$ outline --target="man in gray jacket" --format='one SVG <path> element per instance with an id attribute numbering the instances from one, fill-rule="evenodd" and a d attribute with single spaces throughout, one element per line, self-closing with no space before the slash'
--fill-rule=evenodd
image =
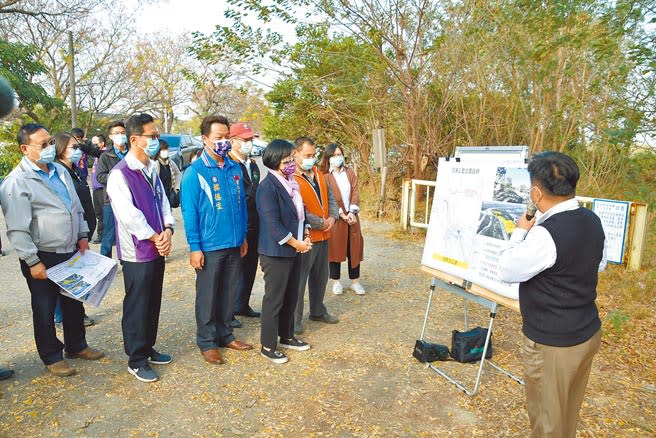
<path id="1" fill-rule="evenodd" d="M 24 157 L 3 182 L 0 188 L 0 200 L 5 216 L 8 238 L 19 255 L 21 270 L 30 289 L 35 341 L 40 358 L 52 374 L 60 376 L 72 375 L 76 371 L 63 359 L 62 348 L 66 351 L 67 357 L 94 360 L 101 358 L 104 354 L 87 346 L 83 322 L 84 310 L 81 302 L 59 294 L 59 286 L 48 279 L 46 269 L 70 259 L 78 249 L 83 252 L 88 249 L 88 227 L 83 217 L 83 210 L 69 173 L 64 167 L 53 162 L 55 157 L 55 143 L 47 129 L 39 124 L 28 124 L 21 127 L 18 133 L 17 140 Z M 60 296 L 63 315 L 64 345 L 57 338 L 53 319 L 57 296 Z"/>

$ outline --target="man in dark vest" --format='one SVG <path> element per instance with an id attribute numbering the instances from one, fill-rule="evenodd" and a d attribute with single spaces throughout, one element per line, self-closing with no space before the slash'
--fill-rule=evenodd
<path id="1" fill-rule="evenodd" d="M 511 238 L 509 248 L 502 252 L 499 262 L 499 270 L 502 281 L 519 283 L 519 299 L 523 325 L 523 354 L 525 373 L 527 404 L 532 437 L 575 437 L 577 424 L 593 358 L 600 346 L 601 324 L 595 302 L 598 273 L 606 267 L 604 246 L 605 238 L 600 219 L 590 210 L 579 207 L 574 193 L 580 172 L 576 164 L 569 156 L 556 152 L 543 152 L 533 157 L 528 166 L 531 182 L 530 197 L 540 213 L 534 218 L 521 217 Z"/>
<path id="2" fill-rule="evenodd" d="M 151 382 L 158 380 L 158 376 L 149 364 L 168 364 L 173 359 L 168 355 L 157 352 L 154 348 L 157 335 L 165 267 L 164 258 L 170 252 L 174 221 L 163 185 L 150 158 L 159 152 L 159 132 L 152 117 L 147 114 L 134 114 L 126 122 L 127 137 L 131 147 L 125 158 L 113 167 L 107 181 L 107 192 L 116 222 L 116 235 L 117 255 L 123 267 L 125 294 L 123 305 L 122 328 L 125 352 L 129 356 L 128 371 L 140 381 Z"/>

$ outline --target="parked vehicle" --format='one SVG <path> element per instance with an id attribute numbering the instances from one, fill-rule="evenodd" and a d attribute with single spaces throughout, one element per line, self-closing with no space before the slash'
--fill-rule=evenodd
<path id="1" fill-rule="evenodd" d="M 263 154 L 264 150 L 266 147 L 267 143 L 261 140 L 257 139 L 253 139 L 253 147 L 251 152 L 251 156 L 260 156 Z"/>
<path id="2" fill-rule="evenodd" d="M 159 137 L 169 143 L 169 153 L 170 159 L 174 161 L 179 168 L 182 169 L 188 165 L 189 161 L 184 161 L 183 151 L 186 149 L 195 145 L 193 137 L 187 134 L 163 134 Z"/>

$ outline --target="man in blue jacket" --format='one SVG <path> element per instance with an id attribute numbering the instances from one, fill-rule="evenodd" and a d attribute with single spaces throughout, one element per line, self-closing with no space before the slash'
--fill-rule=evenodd
<path id="1" fill-rule="evenodd" d="M 185 171 L 181 185 L 181 204 L 187 240 L 190 247 L 190 264 L 196 271 L 196 299 L 195 308 L 197 327 L 196 341 L 205 360 L 212 364 L 224 363 L 218 347 L 225 347 L 237 350 L 251 350 L 252 345 L 237 340 L 232 332 L 231 324 L 240 271 L 240 258 L 245 256 L 248 250 L 247 236 L 247 208 L 241 167 L 228 156 L 231 146 L 229 139 L 229 122 L 224 116 L 208 116 L 201 122 L 201 132 L 204 145 L 203 154 Z"/>

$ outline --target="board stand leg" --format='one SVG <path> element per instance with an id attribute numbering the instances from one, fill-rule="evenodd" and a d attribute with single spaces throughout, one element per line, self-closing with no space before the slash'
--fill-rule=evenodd
<path id="1" fill-rule="evenodd" d="M 484 364 L 487 362 L 491 366 L 519 384 L 524 385 L 524 381 L 502 367 L 490 360 L 486 360 L 486 356 L 498 307 L 497 303 L 477 297 L 476 301 L 490 309 L 490 318 L 482 355 L 473 389 L 470 390 L 459 381 L 441 369 L 432 364 L 428 364 L 428 367 L 454 385 L 459 389 L 469 396 L 475 395 L 478 391 L 483 370 Z M 465 298 L 464 307 L 464 317 L 465 329 L 467 329 L 467 302 L 469 293 L 462 288 L 433 278 L 431 281 L 430 292 L 420 339 L 423 339 L 435 288 L 440 283 L 446 289 L 457 293 Z"/>

